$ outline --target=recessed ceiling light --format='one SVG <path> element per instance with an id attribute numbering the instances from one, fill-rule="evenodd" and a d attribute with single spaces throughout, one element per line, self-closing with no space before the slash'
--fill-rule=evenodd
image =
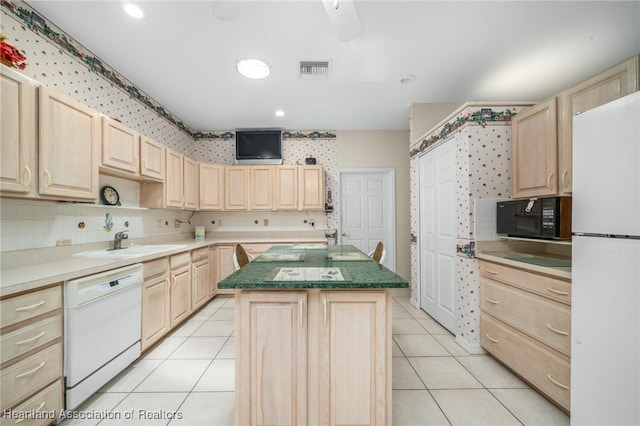
<path id="1" fill-rule="evenodd" d="M 122 6 L 127 14 L 137 19 L 142 19 L 144 16 L 144 12 L 142 8 L 137 5 L 133 3 L 126 3 Z"/>
<path id="2" fill-rule="evenodd" d="M 257 59 L 244 59 L 236 62 L 236 67 L 239 73 L 248 78 L 253 79 L 262 79 L 267 77 L 270 73 L 270 68 L 268 64 L 261 60 Z"/>
<path id="3" fill-rule="evenodd" d="M 276 112 L 275 110 L 275 115 L 278 117 L 283 117 L 285 114 L 285 112 L 281 110 L 277 110 Z"/>

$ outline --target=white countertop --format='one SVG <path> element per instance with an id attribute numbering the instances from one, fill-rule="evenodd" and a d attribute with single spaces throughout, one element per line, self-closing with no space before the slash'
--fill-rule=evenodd
<path id="1" fill-rule="evenodd" d="M 278 233 L 279 236 L 235 234 L 235 236 L 221 234 L 197 241 L 191 237 L 187 239 L 176 236 L 151 239 L 136 239 L 136 244 L 179 244 L 185 246 L 177 249 L 151 254 L 146 254 L 134 257 L 103 258 L 97 257 L 76 257 L 72 255 L 81 252 L 108 248 L 108 243 L 99 243 L 88 245 L 28 250 L 24 250 L 17 252 L 4 252 L 1 257 L 0 278 L 0 296 L 6 296 L 12 294 L 31 290 L 57 283 L 129 265 L 143 262 L 199 248 L 217 244 L 256 243 L 312 243 L 319 242 L 326 243 L 327 239 L 323 235 L 316 233 L 298 233 L 286 236 L 287 233 Z"/>

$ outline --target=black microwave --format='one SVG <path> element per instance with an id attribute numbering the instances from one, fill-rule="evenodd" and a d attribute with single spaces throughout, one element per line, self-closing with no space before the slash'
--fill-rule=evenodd
<path id="1" fill-rule="evenodd" d="M 497 233 L 514 237 L 550 239 L 571 239 L 571 197 L 549 197 L 547 198 L 535 198 L 523 200 L 512 200 L 497 203 Z"/>

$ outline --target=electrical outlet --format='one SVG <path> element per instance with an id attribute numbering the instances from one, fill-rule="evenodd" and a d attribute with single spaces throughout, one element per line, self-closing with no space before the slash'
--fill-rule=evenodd
<path id="1" fill-rule="evenodd" d="M 269 221 L 268 219 L 264 219 L 263 222 L 263 226 L 269 226 Z"/>
<path id="2" fill-rule="evenodd" d="M 181 222 L 177 219 L 175 219 L 174 223 L 174 227 L 176 228 L 180 228 L 181 224 Z"/>

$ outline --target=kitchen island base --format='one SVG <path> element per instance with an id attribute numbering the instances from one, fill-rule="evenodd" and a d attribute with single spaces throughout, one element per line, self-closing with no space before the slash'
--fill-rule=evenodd
<path id="1" fill-rule="evenodd" d="M 282 290 L 235 290 L 236 346 L 236 397 L 235 425 L 318 425 L 341 424 L 380 425 L 391 424 L 391 366 L 392 358 L 391 335 L 391 293 L 389 289 L 329 289 L 312 289 Z"/>

